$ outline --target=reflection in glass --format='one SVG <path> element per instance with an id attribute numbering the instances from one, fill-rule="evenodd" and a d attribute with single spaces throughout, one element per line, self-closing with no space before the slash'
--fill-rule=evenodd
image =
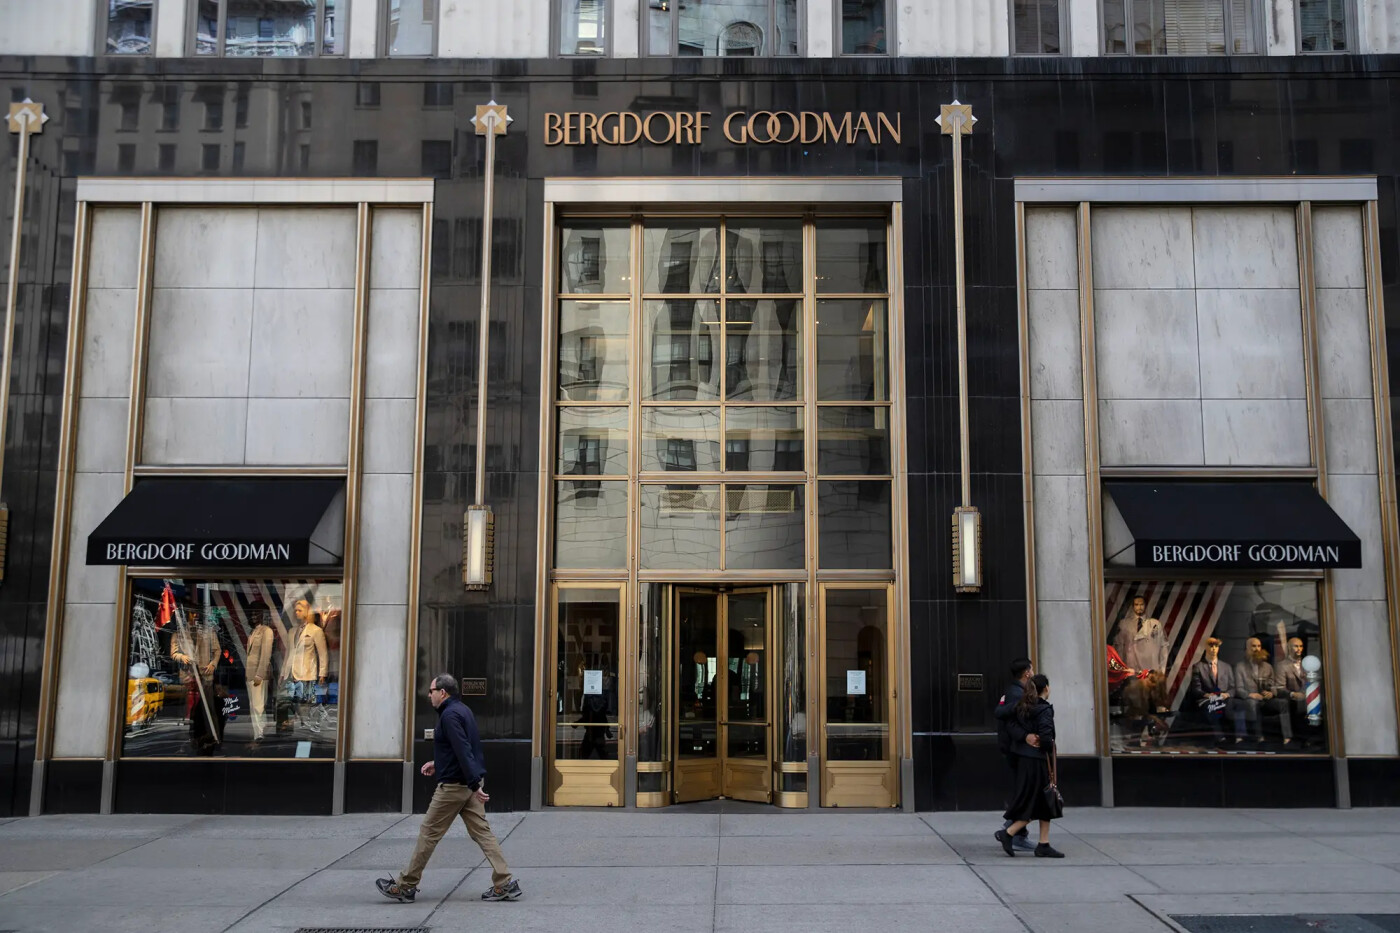
<path id="1" fill-rule="evenodd" d="M 630 256 L 631 231 L 627 225 L 565 225 L 561 232 L 560 280 L 559 287 L 561 293 L 611 294 L 628 295 L 631 283 Z"/>
<path id="2" fill-rule="evenodd" d="M 676 675 L 678 745 L 677 752 L 680 758 L 709 758 L 717 756 L 718 697 L 716 693 L 718 669 L 718 601 L 713 593 L 688 593 L 682 590 L 678 596 Z"/>
<path id="3" fill-rule="evenodd" d="M 602 55 L 605 51 L 606 0 L 562 0 L 558 3 L 559 19 L 559 55 Z"/>
<path id="4" fill-rule="evenodd" d="M 886 54 L 888 50 L 886 31 L 886 0 L 839 0 L 841 13 L 842 54 Z"/>
<path id="5" fill-rule="evenodd" d="M 646 54 L 659 57 L 670 57 L 673 53 L 672 39 L 673 35 L 674 15 L 670 3 L 658 1 L 647 3 L 646 36 Z"/>
<path id="6" fill-rule="evenodd" d="M 1126 22 L 1124 8 L 1125 0 L 1101 0 L 1102 5 L 1104 49 L 1105 54 L 1125 54 L 1127 50 L 1125 27 Z"/>
<path id="7" fill-rule="evenodd" d="M 1060 50 L 1060 0 L 1014 0 L 1012 12 L 1013 50 L 1015 54 L 1058 54 Z"/>
<path id="8" fill-rule="evenodd" d="M 713 222 L 680 226 L 648 226 L 644 233 L 644 293 L 649 294 L 712 294 L 720 291 L 720 266 L 717 246 L 719 235 L 718 226 Z"/>
<path id="9" fill-rule="evenodd" d="M 628 484 L 624 481 L 565 480 L 556 482 L 555 567 L 563 569 L 617 569 L 625 567 L 627 542 Z"/>
<path id="10" fill-rule="evenodd" d="M 740 219 L 729 222 L 726 227 L 726 292 L 730 294 L 798 294 L 802 293 L 802 225 L 800 219 L 763 221 Z"/>
<path id="11" fill-rule="evenodd" d="M 292 4 L 270 0 L 223 0 L 226 4 L 224 54 L 230 57 L 289 57 L 314 55 L 316 46 L 316 0 L 305 0 Z"/>
<path id="12" fill-rule="evenodd" d="M 888 639 L 888 592 L 886 588 L 850 589 L 828 587 L 824 590 L 825 615 L 827 758 L 832 761 L 880 761 L 888 758 L 889 702 Z"/>
<path id="13" fill-rule="evenodd" d="M 819 400 L 889 401 L 887 305 L 884 300 L 860 299 L 825 299 L 817 301 L 817 379 Z"/>
<path id="14" fill-rule="evenodd" d="M 339 721 L 339 656 L 343 594 L 340 580 L 260 580 L 146 579 L 132 580 L 123 757 L 307 757 L 333 757 Z"/>
<path id="15" fill-rule="evenodd" d="M 891 487 L 889 481 L 822 481 L 818 483 L 818 501 L 819 569 L 888 569 L 892 567 L 891 526 Z"/>
<path id="16" fill-rule="evenodd" d="M 388 0 L 387 45 L 390 56 L 430 56 L 435 54 L 435 16 L 438 0 Z"/>
<path id="17" fill-rule="evenodd" d="M 1347 35 L 1347 0 L 1299 0 L 1298 13 L 1299 35 L 1299 48 L 1305 52 L 1343 52 L 1348 50 Z"/>
<path id="18" fill-rule="evenodd" d="M 630 321 L 630 307 L 627 301 L 595 302 L 567 300 L 560 302 L 559 371 L 559 399 L 569 401 L 623 401 L 627 400 Z"/>
<path id="19" fill-rule="evenodd" d="M 645 356 L 642 395 L 644 400 L 683 400 L 716 399 L 719 393 L 719 327 L 717 302 L 709 299 L 669 299 L 645 301 L 643 343 Z"/>
<path id="20" fill-rule="evenodd" d="M 758 401 L 795 400 L 799 398 L 802 378 L 801 342 L 802 301 L 795 299 L 765 300 L 730 300 L 726 300 L 726 393 L 729 400 Z"/>
<path id="21" fill-rule="evenodd" d="M 719 410 L 715 408 L 684 408 L 668 407 L 644 407 L 642 411 L 641 470 L 647 471 L 694 472 L 716 472 L 720 470 Z"/>
<path id="22" fill-rule="evenodd" d="M 638 699 L 637 756 L 639 762 L 661 762 L 669 759 L 666 710 L 671 706 L 665 695 L 666 642 L 672 625 L 669 584 L 640 583 L 641 591 L 637 648 L 637 691 Z"/>
<path id="23" fill-rule="evenodd" d="M 804 448 L 801 409 L 794 407 L 744 407 L 729 407 L 726 413 L 725 470 L 732 471 L 776 472 L 783 471 L 800 471 L 804 469 Z"/>
<path id="24" fill-rule="evenodd" d="M 805 510 L 803 506 L 803 487 L 797 485 L 727 484 L 725 488 L 725 568 L 730 569 L 802 569 L 805 563 Z"/>
<path id="25" fill-rule="evenodd" d="M 218 29 L 219 7 L 218 0 L 198 0 L 195 12 L 196 21 L 195 28 L 195 55 L 218 55 Z"/>
<path id="26" fill-rule="evenodd" d="M 626 475 L 628 471 L 628 429 L 626 408 L 576 407 L 561 407 L 558 411 L 558 453 L 557 472 L 562 475 Z"/>
<path id="27" fill-rule="evenodd" d="M 558 618 L 556 654 L 556 758 L 563 760 L 618 760 L 617 738 L 619 718 L 618 683 L 619 643 L 621 616 L 620 591 L 616 588 L 581 588 L 563 587 L 558 590 Z"/>
<path id="28" fill-rule="evenodd" d="M 888 290 L 886 222 L 879 220 L 853 221 L 855 220 L 818 222 L 816 228 L 816 285 L 818 294 L 882 293 Z"/>
<path id="29" fill-rule="evenodd" d="M 107 0 L 107 22 L 105 50 L 108 54 L 129 55 L 150 54 L 154 1 L 150 0 Z"/>
<path id="30" fill-rule="evenodd" d="M 1119 754 L 1328 754 L 1326 710 L 1320 701 L 1323 677 L 1327 676 L 1315 580 L 1232 582 L 1109 581 L 1105 587 L 1105 627 L 1110 749 Z M 1314 707 L 1307 702 L 1310 689 L 1320 698 Z"/>
<path id="31" fill-rule="evenodd" d="M 781 648 L 780 658 L 782 687 L 778 722 L 781 729 L 781 760 L 787 762 L 805 762 L 807 757 L 807 719 L 805 689 L 805 584 L 790 583 L 780 586 L 776 613 L 776 619 Z"/>
<path id="32" fill-rule="evenodd" d="M 830 475 L 886 475 L 892 472 L 890 460 L 889 409 L 882 407 L 825 406 L 818 409 L 818 471 Z"/>
<path id="33" fill-rule="evenodd" d="M 337 8 L 338 0 L 322 0 L 325 10 L 324 14 L 322 54 L 327 55 L 336 55 L 344 51 L 342 34 L 344 30 L 337 16 Z"/>
<path id="34" fill-rule="evenodd" d="M 719 485 L 649 485 L 641 485 L 641 530 L 640 553 L 641 567 L 645 569 L 675 569 L 706 570 L 719 568 Z"/>

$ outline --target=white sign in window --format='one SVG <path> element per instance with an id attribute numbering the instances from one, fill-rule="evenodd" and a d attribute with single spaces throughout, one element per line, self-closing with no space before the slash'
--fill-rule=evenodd
<path id="1" fill-rule="evenodd" d="M 583 680 L 583 695 L 602 695 L 602 670 L 585 670 Z"/>
<path id="2" fill-rule="evenodd" d="M 866 672 L 862 670 L 848 670 L 846 674 L 847 696 L 862 696 L 866 694 Z"/>

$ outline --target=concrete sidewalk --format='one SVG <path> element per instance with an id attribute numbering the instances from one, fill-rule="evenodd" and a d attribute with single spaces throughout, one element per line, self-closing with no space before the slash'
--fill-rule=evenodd
<path id="1" fill-rule="evenodd" d="M 57 816 L 0 822 L 0 930 L 125 933 L 297 930 L 302 927 L 427 927 L 434 931 L 525 931 L 689 933 L 779 931 L 904 931 L 1130 933 L 1179 929 L 1167 916 L 1211 914 L 1400 914 L 1400 811 L 1075 809 L 1057 823 L 1051 840 L 1069 856 L 1061 861 L 1005 856 L 991 836 L 1000 819 L 991 813 L 807 813 L 725 803 L 655 812 L 552 811 L 493 815 L 491 820 L 526 894 L 516 903 L 481 903 L 490 873 L 459 824 L 439 846 L 414 905 L 391 904 L 376 892 L 373 879 L 404 864 L 418 832 L 419 816 L 361 815 L 334 817 Z"/>

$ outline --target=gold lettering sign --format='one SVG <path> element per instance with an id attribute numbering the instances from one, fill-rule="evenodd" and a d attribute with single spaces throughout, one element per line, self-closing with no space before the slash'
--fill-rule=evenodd
<path id="1" fill-rule="evenodd" d="M 809 111 L 735 111 L 726 115 L 719 125 L 725 139 L 734 145 L 805 144 L 865 144 L 900 143 L 902 131 L 901 114 L 846 112 L 839 114 Z M 643 140 L 652 145 L 701 145 L 711 126 L 711 111 L 679 112 L 654 111 L 643 114 L 616 111 L 599 114 L 588 112 L 545 113 L 544 118 L 544 141 L 547 146 L 603 145 L 624 147 Z"/>

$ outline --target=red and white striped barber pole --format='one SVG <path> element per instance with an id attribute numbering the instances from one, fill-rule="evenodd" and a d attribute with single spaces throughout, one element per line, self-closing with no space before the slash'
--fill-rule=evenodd
<path id="1" fill-rule="evenodd" d="M 1322 719 L 1321 674 L 1320 675 L 1321 663 L 1317 657 L 1311 655 L 1303 659 L 1302 663 L 1306 678 L 1305 695 L 1306 711 L 1309 724 L 1313 726 L 1321 725 Z"/>

